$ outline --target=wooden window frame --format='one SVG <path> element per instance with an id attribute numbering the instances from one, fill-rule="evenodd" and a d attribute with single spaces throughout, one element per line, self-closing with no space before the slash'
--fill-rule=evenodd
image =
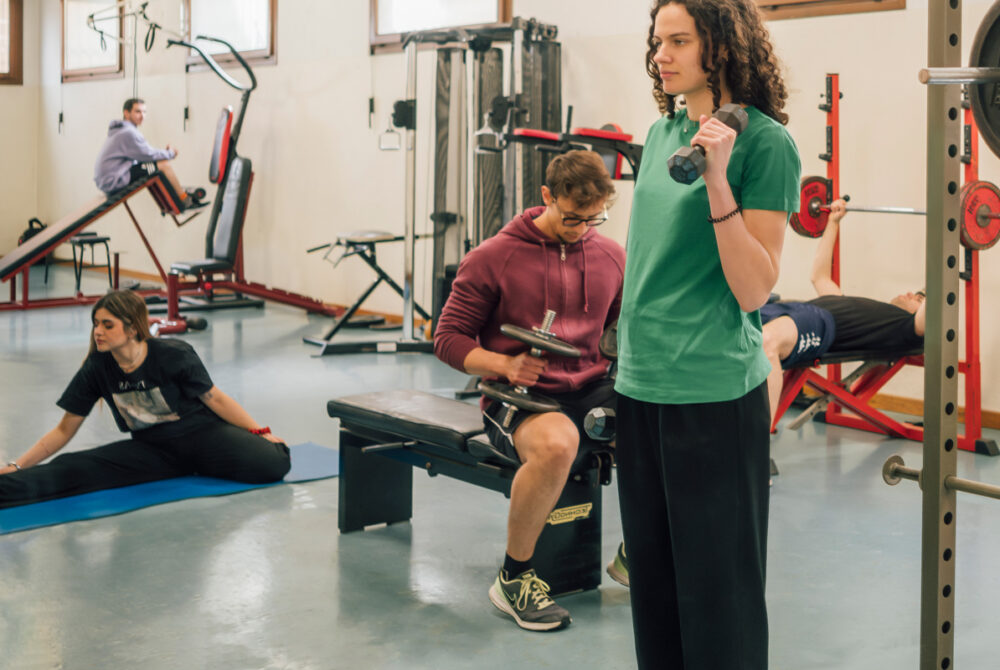
<path id="1" fill-rule="evenodd" d="M 61 26 L 61 49 L 60 56 L 61 82 L 68 82 L 91 81 L 105 79 L 124 78 L 124 47 L 121 38 L 124 34 L 124 17 L 121 7 L 119 11 L 119 39 L 115 40 L 117 52 L 117 65 L 103 67 L 68 70 L 65 62 L 66 40 L 66 13 L 65 8 L 66 0 L 60 0 Z"/>
<path id="2" fill-rule="evenodd" d="M 9 12 L 9 72 L 0 74 L 0 85 L 23 85 L 23 0 L 8 0 Z"/>
<path id="3" fill-rule="evenodd" d="M 378 9 L 378 0 L 370 0 L 370 13 L 369 32 L 370 50 L 371 54 L 384 52 L 401 51 L 401 33 L 379 34 L 377 25 Z M 512 0 L 497 0 L 497 9 L 498 23 L 506 23 L 512 21 Z M 469 26 L 453 26 L 457 27 L 471 27 Z"/>
<path id="4" fill-rule="evenodd" d="M 906 0 L 756 0 L 766 19 L 774 20 L 858 13 L 897 10 L 906 8 Z"/>
<path id="5" fill-rule="evenodd" d="M 277 6 L 278 0 L 269 0 L 269 28 L 269 48 L 239 52 L 249 65 L 272 65 L 277 63 L 277 48 L 276 44 L 277 36 Z M 192 0 L 183 0 L 184 14 L 184 32 L 194 41 L 191 23 L 192 18 L 191 5 Z M 209 68 L 197 53 L 189 53 L 186 62 L 187 71 L 195 71 Z M 232 54 L 228 52 L 210 55 L 221 65 L 225 66 L 238 63 Z"/>

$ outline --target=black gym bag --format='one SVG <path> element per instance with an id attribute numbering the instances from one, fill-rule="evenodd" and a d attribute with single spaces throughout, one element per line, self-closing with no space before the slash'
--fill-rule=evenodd
<path id="1" fill-rule="evenodd" d="M 17 241 L 18 246 L 22 245 L 34 236 L 41 232 L 46 228 L 46 224 L 42 223 L 38 218 L 32 217 L 29 221 L 29 227 L 22 232 Z M 50 252 L 44 259 L 46 263 L 50 262 L 52 258 L 52 253 Z"/>

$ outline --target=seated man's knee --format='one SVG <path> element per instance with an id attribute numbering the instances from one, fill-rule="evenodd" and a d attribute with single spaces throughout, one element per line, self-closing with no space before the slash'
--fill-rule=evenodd
<path id="1" fill-rule="evenodd" d="M 525 435 L 525 441 L 531 443 L 525 454 L 525 460 L 533 460 L 546 467 L 558 470 L 568 470 L 575 459 L 578 450 L 580 439 L 576 426 L 565 415 L 559 414 L 545 420 L 540 419 L 529 433 Z"/>

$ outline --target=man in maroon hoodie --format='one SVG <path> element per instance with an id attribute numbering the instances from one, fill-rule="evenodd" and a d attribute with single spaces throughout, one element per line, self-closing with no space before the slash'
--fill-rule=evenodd
<path id="1" fill-rule="evenodd" d="M 505 225 L 500 232 L 474 249 L 463 259 L 435 331 L 435 353 L 441 360 L 466 373 L 528 386 L 561 402 L 561 412 L 533 413 L 518 409 L 508 427 L 503 425 L 504 406 L 484 398 L 484 426 L 495 447 L 523 462 L 512 482 L 505 562 L 488 594 L 494 605 L 528 630 L 550 630 L 565 627 L 571 620 L 568 612 L 548 596 L 549 587 L 530 566 L 535 544 L 564 487 L 581 441 L 583 416 L 593 407 L 605 406 L 613 396 L 613 384 L 606 377 L 608 363 L 597 349 L 602 332 L 617 318 L 621 299 L 625 254 L 622 246 L 591 229 L 607 220 L 606 206 L 615 189 L 602 159 L 591 151 L 572 151 L 554 158 L 546 171 L 546 185 L 540 189 L 545 205 L 528 209 Z M 499 325 L 509 323 L 529 329 L 541 325 L 547 309 L 557 312 L 550 332 L 582 350 L 580 359 L 551 356 L 540 358 L 530 356 L 526 345 L 502 335 Z"/>

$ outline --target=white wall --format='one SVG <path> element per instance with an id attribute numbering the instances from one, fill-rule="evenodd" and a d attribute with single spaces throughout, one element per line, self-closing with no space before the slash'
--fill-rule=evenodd
<path id="1" fill-rule="evenodd" d="M 240 152 L 252 159 L 256 175 L 245 234 L 246 267 L 249 279 L 338 303 L 350 303 L 372 277 L 360 261 L 350 258 L 335 270 L 304 249 L 330 240 L 335 233 L 365 228 L 403 232 L 403 152 L 381 153 L 376 148 L 394 100 L 404 97 L 404 64 L 401 54 L 368 55 L 368 2 L 279 1 L 277 65 L 256 67 L 259 82 L 240 141 Z M 924 207 L 925 92 L 915 75 L 926 63 L 926 0 L 912 0 L 907 10 L 771 22 L 773 42 L 787 70 L 789 129 L 799 145 L 805 174 L 825 174 L 826 165 L 816 157 L 824 148 L 825 114 L 817 109 L 825 72 L 840 72 L 843 93 L 841 120 L 842 189 L 858 204 Z M 26 4 L 26 86 L 21 90 L 0 89 L 0 138 L 5 153 L 18 156 L 18 168 L 2 160 L 0 244 L 9 247 L 31 212 L 51 221 L 93 197 L 92 166 L 108 121 L 119 116 L 121 102 L 132 93 L 131 67 L 126 79 L 59 85 L 59 1 L 43 0 Z M 641 142 L 657 115 L 644 65 L 649 0 L 609 3 L 596 0 L 514 0 L 514 13 L 557 25 L 563 46 L 563 102 L 574 106 L 574 125 L 619 124 Z M 139 92 L 151 112 L 143 130 L 153 145 L 180 145 L 177 169 L 186 183 L 205 183 L 215 121 L 221 105 L 238 103 L 238 96 L 208 71 L 184 75 L 184 54 L 159 42 L 151 54 L 139 53 Z M 920 217 L 850 214 L 843 227 L 842 278 L 846 292 L 883 299 L 923 285 L 923 221 Z M 181 230 L 159 215 L 151 201 L 140 196 L 135 210 L 163 263 L 202 257 L 204 223 L 199 218 Z M 428 190 L 432 53 L 420 57 L 417 228 L 425 226 Z M 777 291 L 788 297 L 812 297 L 807 275 L 816 242 L 788 233 Z M 125 214 L 118 209 L 95 227 L 110 234 L 128 269 L 154 271 Z M 1000 322 L 984 309 L 981 332 L 985 375 L 984 406 L 1000 410 L 1000 390 L 988 382 L 1000 371 Z M 630 206 L 631 184 L 619 183 L 620 196 L 603 231 L 624 242 Z M 983 295 L 995 294 L 1000 286 L 1000 250 L 982 254 Z M 964 43 L 968 45 L 989 2 L 964 2 Z M 909 371 L 887 391 L 915 397 L 922 395 L 920 371 Z M 399 298 L 382 288 L 365 306 L 390 312 L 400 311 Z M 165 24 L 176 24 L 181 0 L 157 0 L 153 7 Z M 1000 181 L 999 161 L 981 146 L 981 179 Z M 402 247 L 380 249 L 380 262 L 401 276 Z M 430 249 L 418 248 L 417 275 L 426 276 Z M 368 128 L 367 97 L 376 98 L 376 120 Z M 427 281 L 421 281 L 416 296 L 429 308 Z M 192 117 L 186 132 L 182 129 L 182 110 L 188 101 Z M 65 129 L 58 135 L 55 123 L 60 107 L 65 111 Z"/>
<path id="2" fill-rule="evenodd" d="M 39 95 L 39 8 L 36 3 L 26 2 L 23 8 L 23 86 L 0 86 L 0 249 L 5 250 L 15 247 L 19 235 L 27 226 L 28 219 L 37 214 L 38 155 L 37 150 Z"/>

